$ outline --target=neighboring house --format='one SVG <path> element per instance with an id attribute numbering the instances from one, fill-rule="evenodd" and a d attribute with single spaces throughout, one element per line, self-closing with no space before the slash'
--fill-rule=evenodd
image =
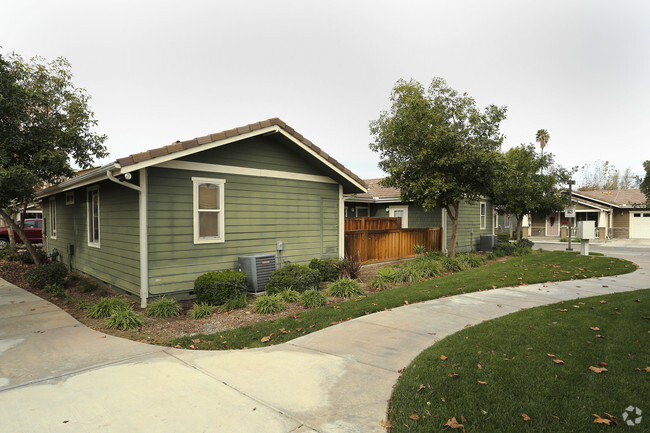
<path id="1" fill-rule="evenodd" d="M 595 221 L 597 238 L 633 238 L 650 239 L 650 209 L 645 205 L 646 199 L 644 194 L 638 189 L 618 190 L 573 191 L 573 201 L 576 208 L 576 222 L 583 221 Z M 532 220 L 531 235 L 554 237 L 566 236 L 569 221 L 563 211 L 552 215 L 541 215 L 533 216 Z"/>
<path id="2" fill-rule="evenodd" d="M 313 258 L 340 257 L 343 253 L 343 193 L 365 193 L 365 183 L 343 166 L 278 118 L 268 120 L 131 155 L 41 191 L 39 195 L 43 202 L 48 252 L 57 249 L 63 262 L 71 267 L 140 297 L 144 306 L 148 298 L 169 294 L 175 295 L 192 294 L 194 280 L 201 274 L 212 271 L 238 268 L 238 256 L 268 254 L 277 255 L 277 261 L 306 262 Z"/>
<path id="3" fill-rule="evenodd" d="M 497 233 L 505 232 L 503 233 L 510 233 L 512 237 L 516 239 L 516 228 L 517 224 L 516 217 L 496 212 L 495 211 L 494 217 L 495 219 L 494 224 L 496 234 Z M 521 229 L 523 238 L 530 236 L 530 218 L 528 214 L 523 216 Z"/>
<path id="4" fill-rule="evenodd" d="M 445 209 L 439 207 L 427 212 L 421 207 L 401 200 L 400 190 L 395 188 L 386 188 L 379 185 L 380 179 L 365 179 L 368 188 L 367 192 L 351 194 L 345 197 L 345 214 L 347 218 L 366 217 L 402 217 L 402 228 L 414 228 L 441 227 L 443 231 L 443 251 L 447 250 L 451 242 L 452 224 Z M 480 235 L 494 234 L 494 210 L 491 199 L 487 198 L 474 203 L 461 202 L 459 210 L 460 218 L 458 225 L 456 241 L 456 250 L 459 252 L 479 249 L 480 241 Z"/>

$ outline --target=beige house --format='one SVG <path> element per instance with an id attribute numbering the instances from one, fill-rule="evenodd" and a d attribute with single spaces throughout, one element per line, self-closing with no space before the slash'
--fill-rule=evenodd
<path id="1" fill-rule="evenodd" d="M 530 231 L 530 236 L 565 237 L 569 226 L 575 227 L 575 223 L 581 221 L 595 221 L 596 235 L 599 239 L 612 238 L 650 239 L 650 208 L 646 204 L 646 196 L 638 189 L 625 189 L 623 190 L 611 190 L 577 191 L 573 192 L 573 200 L 576 210 L 576 218 L 573 222 L 565 216 L 564 212 L 544 216 L 538 215 L 533 216 Z"/>

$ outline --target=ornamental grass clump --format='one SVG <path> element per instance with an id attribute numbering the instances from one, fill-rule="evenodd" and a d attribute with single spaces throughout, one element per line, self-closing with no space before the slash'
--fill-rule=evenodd
<path id="1" fill-rule="evenodd" d="M 314 308 L 326 305 L 327 301 L 324 294 L 318 290 L 310 289 L 300 294 L 300 301 L 303 306 L 310 308 Z"/>
<path id="2" fill-rule="evenodd" d="M 133 311 L 132 307 L 128 306 L 127 308 L 115 311 L 106 321 L 105 324 L 106 327 L 112 329 L 121 329 L 126 330 L 138 328 L 143 326 L 143 323 L 139 314 Z"/>
<path id="3" fill-rule="evenodd" d="M 331 285 L 327 290 L 328 294 L 335 297 L 344 297 L 348 298 L 351 297 L 364 295 L 365 293 L 361 287 L 360 283 L 358 281 L 346 278 L 342 278 Z"/>
<path id="4" fill-rule="evenodd" d="M 300 293 L 296 291 L 291 289 L 287 289 L 282 291 L 277 294 L 283 301 L 283 302 L 288 303 L 298 302 L 300 297 Z"/>
<path id="5" fill-rule="evenodd" d="M 164 296 L 154 301 L 148 306 L 146 310 L 146 314 L 152 317 L 156 317 L 161 318 L 178 316 L 181 312 L 181 308 L 178 304 L 176 300 Z"/>
<path id="6" fill-rule="evenodd" d="M 259 313 L 266 314 L 271 314 L 276 313 L 282 311 L 286 309 L 286 305 L 279 296 L 275 295 L 265 295 L 257 298 L 253 304 L 254 311 Z"/>
<path id="7" fill-rule="evenodd" d="M 126 300 L 119 298 L 111 297 L 113 298 L 103 298 L 98 301 L 94 304 L 88 309 L 88 316 L 92 318 L 108 318 L 115 313 L 130 308 L 129 304 Z"/>
<path id="8" fill-rule="evenodd" d="M 235 296 L 227 300 L 222 306 L 223 310 L 234 310 L 246 308 L 248 305 L 248 299 L 246 293 Z"/>
<path id="9" fill-rule="evenodd" d="M 206 303 L 195 303 L 189 313 L 190 317 L 193 319 L 199 319 L 210 316 L 215 312 L 215 307 L 210 305 Z"/>

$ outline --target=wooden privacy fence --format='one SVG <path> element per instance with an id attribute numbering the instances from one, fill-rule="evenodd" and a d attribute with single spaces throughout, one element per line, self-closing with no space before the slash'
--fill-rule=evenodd
<path id="1" fill-rule="evenodd" d="M 346 218 L 344 228 L 345 231 L 356 230 L 372 230 L 393 229 L 397 229 L 401 228 L 401 218 L 387 218 L 365 217 L 360 218 Z"/>
<path id="2" fill-rule="evenodd" d="M 393 260 L 415 256 L 413 245 L 421 245 L 430 250 L 441 250 L 441 228 L 418 228 L 413 229 L 366 230 L 351 230 L 345 232 L 345 257 L 352 257 L 358 254 L 359 259 L 362 264 Z"/>

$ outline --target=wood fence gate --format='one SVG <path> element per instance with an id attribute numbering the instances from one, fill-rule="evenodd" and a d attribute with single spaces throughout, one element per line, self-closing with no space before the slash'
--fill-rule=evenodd
<path id="1" fill-rule="evenodd" d="M 346 219 L 345 244 L 345 257 L 352 257 L 357 255 L 362 264 L 393 260 L 416 256 L 412 248 L 416 245 L 422 245 L 428 250 L 441 250 L 442 241 L 441 236 L 442 228 L 424 228 L 402 229 L 398 228 L 384 229 L 347 230 L 348 224 Z M 388 220 L 388 218 L 373 218 L 379 220 Z M 395 221 L 401 218 L 389 218 Z M 371 218 L 356 218 L 368 220 Z"/>

